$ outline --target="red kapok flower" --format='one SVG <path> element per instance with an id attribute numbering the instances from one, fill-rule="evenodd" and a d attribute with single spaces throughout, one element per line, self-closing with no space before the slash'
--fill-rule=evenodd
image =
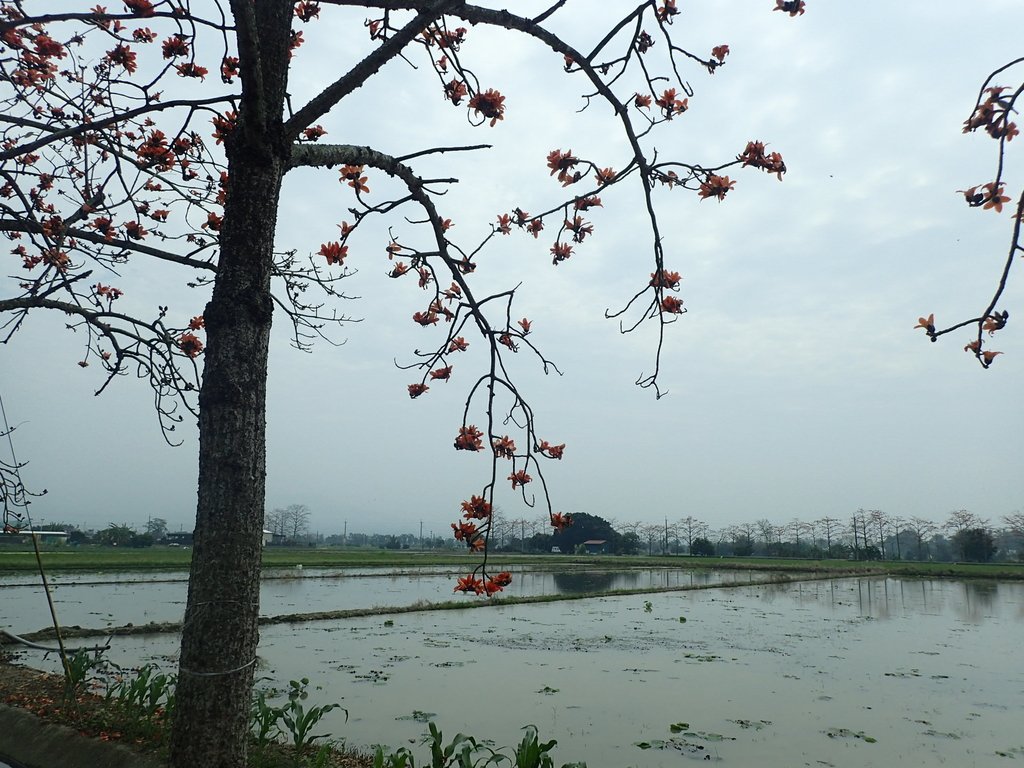
<path id="1" fill-rule="evenodd" d="M 460 427 L 459 433 L 455 439 L 454 446 L 456 450 L 460 450 L 477 451 L 482 450 L 482 432 L 473 425 Z"/>
<path id="2" fill-rule="evenodd" d="M 490 118 L 490 126 L 494 127 L 497 121 L 502 120 L 505 109 L 504 101 L 505 97 L 497 91 L 489 88 L 486 92 L 476 94 L 470 99 L 469 108 L 482 115 L 485 119 Z"/>
<path id="3" fill-rule="evenodd" d="M 129 74 L 133 74 L 137 69 L 136 54 L 131 48 L 126 45 L 122 44 L 107 52 L 105 58 L 110 65 L 117 65 L 123 67 Z"/>
<path id="4" fill-rule="evenodd" d="M 581 211 L 587 210 L 592 207 L 603 207 L 600 197 L 594 196 L 585 197 L 577 199 L 574 203 L 574 209 Z"/>
<path id="5" fill-rule="evenodd" d="M 129 221 L 124 224 L 124 228 L 127 235 L 130 239 L 141 240 L 149 233 L 138 221 Z"/>
<path id="6" fill-rule="evenodd" d="M 237 114 L 231 110 L 221 115 L 215 116 L 211 121 L 214 126 L 214 131 L 213 135 L 217 144 L 221 143 L 234 131 L 237 126 Z"/>
<path id="7" fill-rule="evenodd" d="M 348 252 L 348 246 L 343 245 L 339 242 L 335 241 L 326 244 L 322 244 L 319 251 L 319 255 L 324 256 L 328 265 L 339 264 L 343 264 Z"/>
<path id="8" fill-rule="evenodd" d="M 677 288 L 682 278 L 678 272 L 672 271 L 662 270 L 659 272 L 651 273 L 651 279 L 649 285 L 653 287 L 659 287 L 671 289 Z"/>
<path id="9" fill-rule="evenodd" d="M 319 124 L 303 130 L 303 135 L 306 140 L 311 141 L 316 141 L 328 132 Z"/>
<path id="10" fill-rule="evenodd" d="M 156 12 L 150 0 L 123 0 L 125 7 L 131 12 L 143 17 L 151 16 Z"/>
<path id="11" fill-rule="evenodd" d="M 461 80 L 454 79 L 444 85 L 445 97 L 455 105 L 459 105 L 463 99 L 469 94 L 466 86 Z"/>
<path id="12" fill-rule="evenodd" d="M 573 522 L 571 515 L 560 513 L 553 513 L 550 518 L 550 523 L 552 527 L 559 531 L 571 526 Z"/>
<path id="13" fill-rule="evenodd" d="M 221 69 L 221 73 L 222 81 L 229 84 L 233 82 L 233 78 L 239 76 L 239 69 L 240 61 L 238 57 L 230 56 L 222 58 Z"/>
<path id="14" fill-rule="evenodd" d="M 314 18 L 318 18 L 320 10 L 319 3 L 314 0 L 310 1 L 304 0 L 296 3 L 294 10 L 295 15 L 306 24 Z"/>
<path id="15" fill-rule="evenodd" d="M 727 176 L 719 176 L 715 174 L 709 174 L 707 180 L 701 184 L 698 194 L 703 200 L 715 196 L 719 201 L 724 200 L 725 195 L 735 186 L 736 182 Z"/>
<path id="16" fill-rule="evenodd" d="M 180 77 L 204 79 L 209 71 L 207 68 L 191 63 L 183 63 L 175 67 Z"/>
<path id="17" fill-rule="evenodd" d="M 557 242 L 549 249 L 553 256 L 553 264 L 557 264 L 568 259 L 572 255 L 573 247 L 567 243 Z"/>
<path id="18" fill-rule="evenodd" d="M 452 372 L 453 366 L 445 366 L 430 372 L 430 376 L 432 380 L 448 380 L 450 377 Z"/>
<path id="19" fill-rule="evenodd" d="M 473 592 L 477 594 L 483 594 L 485 590 L 482 580 L 469 575 L 464 577 L 460 577 L 454 590 L 456 592 Z"/>
<path id="20" fill-rule="evenodd" d="M 928 334 L 932 334 L 935 332 L 934 319 L 934 312 L 926 318 L 919 316 L 918 323 L 914 328 L 924 328 Z"/>
<path id="21" fill-rule="evenodd" d="M 994 209 L 997 213 L 1002 211 L 1003 203 L 1007 202 L 1011 199 L 1003 193 L 1003 182 L 997 183 L 993 182 L 982 186 L 986 193 L 985 201 L 983 205 L 983 209 Z"/>
<path id="22" fill-rule="evenodd" d="M 676 0 L 663 0 L 663 5 L 656 10 L 657 18 L 661 21 L 671 24 L 671 18 L 679 13 L 679 12 L 676 6 Z"/>
<path id="23" fill-rule="evenodd" d="M 185 355 L 191 358 L 195 358 L 202 353 L 204 346 L 200 339 L 192 333 L 186 332 L 181 335 L 178 340 L 178 346 Z"/>
<path id="24" fill-rule="evenodd" d="M 565 448 L 565 444 L 557 445 L 550 445 L 547 440 L 542 440 L 535 448 L 536 451 L 554 459 L 561 459 Z"/>
<path id="25" fill-rule="evenodd" d="M 344 165 L 340 171 L 340 177 L 339 181 L 345 182 L 359 193 L 369 193 L 369 189 L 366 183 L 367 177 L 362 175 L 364 165 Z"/>
<path id="26" fill-rule="evenodd" d="M 410 398 L 414 399 L 428 391 L 429 387 L 422 383 L 416 383 L 408 385 L 408 390 Z"/>
<path id="27" fill-rule="evenodd" d="M 492 442 L 492 448 L 496 457 L 502 457 L 510 459 L 514 457 L 516 449 L 515 442 L 507 435 Z"/>
<path id="28" fill-rule="evenodd" d="M 462 501 L 461 506 L 464 519 L 486 519 L 490 517 L 492 512 L 492 505 L 482 496 L 473 495 L 469 501 Z"/>
<path id="29" fill-rule="evenodd" d="M 519 470 L 509 475 L 507 479 L 511 481 L 513 490 L 514 489 L 521 485 L 524 485 L 532 481 L 532 477 L 524 470 Z"/>
<path id="30" fill-rule="evenodd" d="M 452 523 L 453 535 L 456 540 L 465 541 L 467 542 L 473 539 L 477 534 L 477 526 L 473 523 L 461 523 Z"/>
<path id="31" fill-rule="evenodd" d="M 671 314 L 681 314 L 684 310 L 682 301 L 674 296 L 665 296 L 661 303 L 661 311 Z"/>
<path id="32" fill-rule="evenodd" d="M 93 287 L 98 296 L 107 297 L 112 301 L 118 299 L 123 295 L 123 291 L 117 288 L 116 288 L 98 283 Z"/>
<path id="33" fill-rule="evenodd" d="M 1008 312 L 1004 312 L 986 316 L 984 321 L 982 330 L 988 332 L 991 337 L 995 332 L 1005 327 L 1009 317 Z"/>
<path id="34" fill-rule="evenodd" d="M 664 91 L 660 98 L 655 99 L 655 103 L 662 111 L 662 113 L 666 119 L 671 119 L 675 116 L 684 113 L 688 108 L 688 98 L 678 99 L 676 89 L 672 88 Z"/>
<path id="35" fill-rule="evenodd" d="M 783 11 L 787 13 L 792 17 L 805 14 L 805 0 L 776 0 L 777 4 L 773 10 Z"/>
<path id="36" fill-rule="evenodd" d="M 190 47 L 184 35 L 176 34 L 165 40 L 162 45 L 163 58 L 169 59 L 181 56 L 187 56 L 190 51 Z"/>
<path id="37" fill-rule="evenodd" d="M 567 186 L 579 180 L 582 176 L 577 172 L 569 173 L 580 162 L 579 158 L 574 156 L 571 149 L 563 153 L 560 149 L 550 151 L 547 157 L 547 164 L 551 171 L 550 175 L 558 174 L 557 179 L 563 186 Z"/>

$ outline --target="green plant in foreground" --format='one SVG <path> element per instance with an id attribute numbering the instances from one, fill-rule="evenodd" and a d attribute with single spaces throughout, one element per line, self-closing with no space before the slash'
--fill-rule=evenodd
<path id="1" fill-rule="evenodd" d="M 278 723 L 281 713 L 281 709 L 268 704 L 266 700 L 266 692 L 260 691 L 254 696 L 250 716 L 250 729 L 256 746 L 260 753 L 264 752 L 268 745 L 275 742 L 280 733 Z"/>
<path id="2" fill-rule="evenodd" d="M 80 649 L 73 654 L 65 657 L 64 665 L 65 675 L 65 695 L 69 698 L 75 698 L 85 691 L 87 683 L 93 680 L 92 671 L 102 664 L 98 651 L 95 655 L 84 649 Z"/>
<path id="3" fill-rule="evenodd" d="M 335 709 L 342 709 L 347 717 L 349 713 L 336 703 L 310 706 L 304 703 L 308 698 L 309 679 L 304 677 L 300 680 L 290 680 L 287 701 L 278 707 L 267 702 L 267 691 L 261 691 L 254 696 L 250 712 L 250 730 L 256 749 L 254 757 L 260 765 L 276 765 L 271 748 L 283 737 L 288 737 L 292 750 L 292 764 L 318 768 L 328 765 L 336 745 L 332 743 L 321 744 L 314 754 L 306 757 L 314 741 L 327 738 L 329 734 L 312 734 L 313 729 L 324 716 Z"/>
<path id="4" fill-rule="evenodd" d="M 408 749 L 403 747 L 386 754 L 383 745 L 377 745 L 375 751 L 373 761 L 373 768 L 415 768 L 415 761 L 412 753 Z"/>
<path id="5" fill-rule="evenodd" d="M 304 677 L 299 681 L 291 680 L 289 684 L 288 701 L 281 709 L 280 718 L 291 738 L 297 754 L 301 752 L 304 747 L 316 739 L 326 738 L 327 735 L 311 735 L 311 731 L 320 720 L 332 710 L 341 708 L 345 713 L 346 721 L 349 713 L 336 703 L 321 705 L 315 705 L 306 709 L 302 702 L 308 697 L 307 687 L 309 683 L 309 679 Z"/>
<path id="6" fill-rule="evenodd" d="M 554 768 L 555 764 L 550 753 L 556 744 L 555 740 L 541 743 L 536 726 L 525 726 L 523 740 L 513 749 L 509 748 L 495 749 L 489 743 L 461 733 L 457 734 L 449 744 L 445 745 L 442 731 L 432 722 L 428 726 L 428 733 L 422 742 L 430 747 L 430 757 L 429 768 L 481 768 L 492 765 L 500 766 L 507 765 L 511 768 Z M 416 768 L 415 755 L 405 747 L 386 754 L 384 747 L 377 746 L 374 756 L 372 768 Z M 581 762 L 563 764 L 562 768 L 586 768 L 586 764 Z M 512 754 L 505 754 L 511 750 Z"/>
<path id="7" fill-rule="evenodd" d="M 118 715 L 118 720 L 126 733 L 158 740 L 162 739 L 164 727 L 171 717 L 174 708 L 176 676 L 161 673 L 155 665 L 147 664 L 139 668 L 130 676 L 126 676 L 114 665 L 118 672 L 113 681 L 108 681 L 105 701 L 108 707 Z"/>
<path id="8" fill-rule="evenodd" d="M 473 757 L 478 748 L 478 743 L 473 737 L 458 733 L 448 746 L 444 746 L 442 733 L 432 721 L 428 725 L 428 735 L 424 741 L 430 746 L 431 754 L 431 768 L 446 768 L 454 764 L 462 768 L 471 768 L 482 763 L 480 761 L 474 762 Z M 493 758 L 481 764 L 485 765 L 494 762 Z"/>
<path id="9" fill-rule="evenodd" d="M 339 704 L 309 705 L 309 678 L 289 681 L 286 701 L 275 706 L 267 700 L 275 695 L 274 691 L 259 691 L 253 698 L 250 713 L 250 729 L 252 737 L 251 768 L 329 768 L 342 759 L 343 743 L 330 741 L 314 746 L 315 741 L 328 738 L 328 734 L 313 734 L 314 727 L 330 712 L 341 708 Z M 81 692 L 88 682 L 99 680 L 106 684 L 103 723 L 96 726 L 135 739 L 145 739 L 152 747 L 163 745 L 169 720 L 174 708 L 176 676 L 161 673 L 153 663 L 129 671 L 80 651 L 68 659 L 74 692 Z M 550 753 L 557 741 L 541 742 L 535 725 L 525 726 L 522 740 L 514 747 L 495 749 L 491 743 L 459 732 L 447 745 L 442 732 L 434 722 L 428 722 L 428 731 L 422 743 L 430 749 L 429 762 L 421 763 L 426 768 L 485 768 L 492 765 L 513 768 L 556 768 Z M 407 747 L 388 752 L 379 745 L 373 757 L 372 768 L 416 768 L 415 756 Z M 585 763 L 566 763 L 561 768 L 586 768 Z M 414 715 L 425 718 L 431 714 L 416 711 Z M 100 666 L 104 670 L 99 676 L 92 674 Z"/>
<path id="10" fill-rule="evenodd" d="M 529 725 L 524 728 L 525 733 L 515 752 L 515 768 L 553 768 L 553 760 L 549 753 L 552 748 L 558 743 L 555 739 L 544 743 L 539 742 L 539 735 L 535 726 Z"/>

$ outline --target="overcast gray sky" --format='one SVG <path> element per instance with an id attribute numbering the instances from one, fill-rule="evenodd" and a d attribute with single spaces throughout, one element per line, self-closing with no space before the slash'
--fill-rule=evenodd
<path id="1" fill-rule="evenodd" d="M 679 1 L 677 42 L 702 54 L 725 42 L 733 52 L 714 78 L 693 67 L 691 110 L 657 133 L 661 156 L 712 165 L 737 154 L 755 137 L 784 154 L 789 170 L 784 182 L 752 169 L 729 173 L 739 184 L 722 204 L 682 190 L 657 194 L 669 268 L 680 271 L 688 313 L 670 329 L 663 356 L 662 401 L 632 383 L 651 368 L 656 340 L 650 331 L 622 337 L 603 311 L 620 308 L 650 273 L 650 241 L 636 185 L 623 184 L 590 216 L 596 231 L 568 262 L 552 268 L 547 239 L 516 232 L 485 250 L 475 282 L 499 288 L 522 282 L 517 314 L 534 320 L 534 339 L 565 375 L 544 377 L 526 354 L 515 360 L 522 387 L 536 410 L 540 437 L 567 445 L 564 461 L 546 465 L 555 510 L 596 514 L 619 521 L 676 519 L 692 514 L 716 528 L 745 520 L 846 517 L 860 507 L 940 519 L 959 507 L 993 519 L 1021 508 L 1023 332 L 1013 317 L 1021 305 L 1024 280 L 1013 284 L 1003 303 L 1012 315 L 995 348 L 1005 352 L 987 372 L 960 348 L 971 338 L 967 330 L 930 345 L 915 322 L 932 311 L 940 322 L 974 316 L 987 305 L 1009 241 L 1010 215 L 968 209 L 958 191 L 993 177 L 995 142 L 960 132 L 983 78 L 1021 52 L 1024 5 L 1016 0 L 861 2 L 810 1 L 801 19 L 772 12 L 769 0 Z M 338 334 L 347 344 L 306 354 L 288 347 L 286 322 L 278 316 L 271 358 L 267 507 L 306 503 L 320 532 L 355 531 L 445 531 L 461 502 L 485 483 L 487 457 L 452 451 L 474 359 L 458 360 L 452 381 L 411 402 L 404 388 L 417 377 L 394 366 L 441 339 L 409 321 L 424 297 L 411 283 L 386 279 L 385 230 L 377 229 L 351 242 L 348 314 L 363 320 Z M 328 141 L 366 143 L 396 155 L 439 144 L 492 142 L 492 151 L 417 165 L 431 174 L 448 162 L 461 182 L 441 204 L 464 243 L 481 238 L 496 215 L 518 205 L 531 212 L 557 203 L 562 189 L 548 176 L 544 156 L 557 147 L 623 167 L 623 145 L 607 108 L 598 103 L 579 115 L 579 79 L 563 74 L 559 58 L 532 41 L 474 27 L 461 55 L 486 86 L 507 94 L 506 119 L 495 128 L 465 126 L 464 112 L 443 103 L 429 73 L 396 61 L 324 122 Z M 174 529 L 191 526 L 195 506 L 196 437 L 193 423 L 178 428 L 182 447 L 169 448 L 160 437 L 145 383 L 125 378 L 94 399 L 101 371 L 77 367 L 82 348 L 59 318 L 38 315 L 0 353 L 0 385 L 28 485 L 50 491 L 33 505 L 34 516 L 95 526 L 165 517 Z M 287 180 L 278 247 L 312 251 L 333 238 L 352 201 L 331 171 L 302 171 Z M 361 18 L 325 7 L 320 24 L 306 27 L 291 84 L 297 104 L 368 45 Z M 186 273 L 141 272 L 122 281 L 126 306 L 145 311 L 161 302 L 185 318 L 203 311 L 204 295 L 184 288 Z M 632 3 L 576 1 L 554 26 L 570 40 L 593 40 L 603 13 Z M 496 503 L 512 517 L 533 514 L 501 483 Z M 1016 196 L 1024 168 L 1011 151 L 1007 189 Z M 401 219 L 391 220 L 397 236 L 414 231 Z M 387 185 L 370 173 L 371 191 L 382 195 Z"/>

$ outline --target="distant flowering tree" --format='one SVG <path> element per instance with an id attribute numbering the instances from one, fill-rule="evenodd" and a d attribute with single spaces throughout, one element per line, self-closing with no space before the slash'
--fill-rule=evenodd
<path id="1" fill-rule="evenodd" d="M 1002 352 L 984 348 L 986 341 L 1006 326 L 1009 319 L 1009 311 L 998 307 L 1007 286 L 1010 273 L 1018 257 L 1024 256 L 1024 241 L 1022 237 L 1022 223 L 1024 219 L 1024 184 L 1014 205 L 1007 191 L 1006 171 L 1008 144 L 1021 133 L 1013 119 L 1019 110 L 1019 102 L 1024 92 L 1024 57 L 1014 60 L 992 72 L 983 83 L 971 115 L 964 123 L 964 133 L 983 132 L 996 141 L 995 166 L 992 180 L 960 190 L 968 206 L 1002 214 L 1005 205 L 1012 218 L 1010 245 L 994 293 L 984 310 L 976 317 L 944 327 L 937 326 L 934 313 L 919 318 L 917 328 L 923 328 L 931 341 L 937 341 L 939 337 L 962 328 L 974 326 L 977 334 L 965 345 L 964 350 L 973 354 L 984 368 L 988 368 Z M 1011 86 L 995 85 L 1003 77 L 1017 83 Z"/>
<path id="2" fill-rule="evenodd" d="M 256 659 L 259 577 L 265 494 L 265 411 L 269 337 L 274 310 L 288 320 L 294 345 L 304 350 L 347 318 L 337 310 L 354 232 L 391 213 L 394 230 L 380 245 L 390 278 L 409 281 L 426 296 L 411 322 L 437 335 L 406 369 L 415 373 L 407 394 L 416 399 L 454 378 L 459 356 L 473 343 L 485 347 L 487 364 L 470 378 L 454 449 L 489 454 L 489 474 L 463 500 L 453 536 L 482 555 L 477 568 L 457 581 L 457 591 L 490 595 L 510 583 L 508 574 L 487 572 L 495 488 L 506 481 L 530 505 L 534 486 L 556 530 L 572 523 L 551 505 L 542 465 L 564 456 L 565 445 L 538 435 L 533 409 L 509 374 L 508 356 L 527 351 L 546 372 L 555 368 L 535 343 L 533 323 L 515 311 L 516 287 L 488 294 L 472 287 L 478 256 L 491 240 L 519 231 L 544 242 L 554 264 L 564 264 L 597 235 L 591 216 L 627 181 L 640 191 L 649 226 L 649 263 L 616 317 L 626 333 L 650 322 L 659 330 L 653 371 L 636 382 L 660 395 L 659 364 L 665 328 L 687 311 L 679 295 L 681 275 L 667 264 L 672 243 L 658 222 L 656 190 L 689 190 L 702 200 L 723 200 L 737 188 L 728 171 L 750 166 L 781 178 L 787 169 L 781 155 L 755 139 L 721 162 L 684 162 L 657 151 L 652 140 L 684 120 L 694 93 L 682 74 L 690 65 L 713 73 L 727 62 L 729 46 L 715 44 L 706 55 L 682 49 L 671 36 L 677 0 L 642 0 L 613 20 L 588 51 L 551 31 L 550 21 L 572 22 L 584 7 L 559 0 L 533 18 L 460 0 L 124 0 L 90 7 L 78 0 L 0 0 L 0 229 L 11 242 L 16 280 L 0 301 L 5 341 L 39 309 L 60 313 L 83 344 L 78 365 L 101 370 L 100 392 L 120 375 L 134 374 L 150 383 L 167 438 L 187 413 L 198 418 L 200 447 L 197 517 L 170 758 L 173 766 L 244 766 L 249 702 Z M 498 212 L 490 222 L 466 222 L 456 240 L 442 193 L 455 179 L 423 176 L 423 158 L 486 148 L 425 143 L 402 154 L 326 140 L 328 120 L 354 91 L 374 87 L 376 74 L 390 61 L 416 62 L 421 90 L 449 103 L 472 124 L 497 130 L 514 103 L 471 69 L 472 29 L 483 25 L 532 38 L 555 54 L 555 69 L 579 84 L 585 104 L 606 103 L 628 149 L 616 157 L 591 157 L 564 147 L 550 150 L 545 166 L 559 189 L 559 202 L 532 213 L 520 207 Z M 296 168 L 333 168 L 349 215 L 341 222 L 324 222 L 319 248 L 304 254 L 275 242 L 283 179 Z M 129 310 L 126 293 L 156 269 L 183 269 L 183 282 L 210 291 L 204 308 Z M 367 48 L 328 70 L 307 51 L 333 39 L 334 25 L 352 22 L 351 8 L 363 18 Z M 290 95 L 289 80 L 325 84 L 304 103 Z M 805 2 L 777 1 L 775 10 L 798 17 Z M 415 116 L 415 104 L 403 106 L 402 119 Z M 391 110 L 383 91 L 379 108 Z"/>

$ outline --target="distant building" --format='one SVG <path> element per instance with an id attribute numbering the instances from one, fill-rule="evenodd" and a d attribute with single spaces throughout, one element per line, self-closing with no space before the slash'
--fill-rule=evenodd
<path id="1" fill-rule="evenodd" d="M 608 544 L 607 540 L 589 540 L 582 542 L 587 551 L 587 554 L 607 554 Z"/>
<path id="2" fill-rule="evenodd" d="M 31 537 L 35 536 L 41 543 L 58 544 L 67 544 L 71 533 L 65 531 L 39 530 L 20 530 L 16 533 L 9 533 L 4 535 L 14 537 L 22 543 L 31 543 Z"/>
<path id="3" fill-rule="evenodd" d="M 194 532 L 180 531 L 175 532 L 168 532 L 165 537 L 166 542 L 170 545 L 185 546 L 189 546 L 193 545 L 194 539 Z M 262 535 L 263 546 L 266 546 L 276 540 L 277 537 L 271 531 L 263 530 Z"/>
<path id="4" fill-rule="evenodd" d="M 186 546 L 192 546 L 194 539 L 194 533 L 191 531 L 175 531 L 166 533 L 165 538 L 169 545 Z"/>

